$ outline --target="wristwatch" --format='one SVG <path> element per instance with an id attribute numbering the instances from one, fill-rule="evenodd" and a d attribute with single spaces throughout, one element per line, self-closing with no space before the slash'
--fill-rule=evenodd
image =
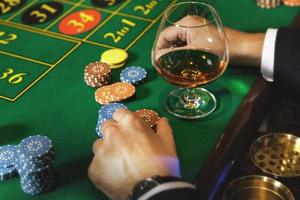
<path id="1" fill-rule="evenodd" d="M 128 196 L 127 200 L 136 200 L 149 191 L 155 187 L 161 184 L 170 182 L 179 181 L 183 181 L 180 178 L 171 176 L 152 176 L 154 177 L 147 178 L 137 183 L 133 189 L 131 195 Z"/>

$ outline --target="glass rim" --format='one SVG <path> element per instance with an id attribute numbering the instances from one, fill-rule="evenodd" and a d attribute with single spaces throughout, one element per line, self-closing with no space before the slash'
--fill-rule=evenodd
<path id="1" fill-rule="evenodd" d="M 169 20 L 169 14 L 172 9 L 176 6 L 182 5 L 185 4 L 199 4 L 208 7 L 211 12 L 215 14 L 217 14 L 214 8 L 210 5 L 206 3 L 200 2 L 188 1 L 184 1 L 186 2 L 180 2 L 172 4 L 171 6 L 167 8 L 164 14 L 166 21 L 175 26 L 180 28 L 197 28 L 211 25 L 212 24 L 216 21 L 215 16 L 214 18 L 210 23 L 202 24 L 204 25 L 188 26 L 180 25 L 176 23 Z"/>

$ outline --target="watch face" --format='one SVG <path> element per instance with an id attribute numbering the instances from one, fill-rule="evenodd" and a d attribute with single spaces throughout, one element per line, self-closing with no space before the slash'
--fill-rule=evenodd
<path id="1" fill-rule="evenodd" d="M 148 178 L 138 183 L 134 188 L 132 194 L 132 198 L 130 199 L 137 199 L 144 194 L 156 186 L 159 185 L 159 182 L 151 178 Z"/>
<path id="2" fill-rule="evenodd" d="M 148 191 L 158 185 L 160 185 L 158 184 L 160 183 L 155 180 L 151 178 L 147 178 L 149 179 L 145 179 L 142 183 L 141 181 L 140 189 L 144 191 Z"/>

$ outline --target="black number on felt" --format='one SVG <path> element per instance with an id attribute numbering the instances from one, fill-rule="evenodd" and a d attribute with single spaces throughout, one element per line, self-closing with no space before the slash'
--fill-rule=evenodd
<path id="1" fill-rule="evenodd" d="M 12 12 L 17 10 L 17 9 L 21 8 L 21 6 L 27 1 L 25 0 L 0 0 L 0 15 L 4 15 Z"/>
<path id="2" fill-rule="evenodd" d="M 22 17 L 22 22 L 29 25 L 32 25 L 45 23 L 57 17 L 63 10 L 63 4 L 56 2 L 42 2 L 44 3 L 37 4 L 25 11 Z"/>

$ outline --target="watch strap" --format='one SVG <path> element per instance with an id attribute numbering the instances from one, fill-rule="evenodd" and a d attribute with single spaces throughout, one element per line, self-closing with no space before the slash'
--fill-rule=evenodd
<path id="1" fill-rule="evenodd" d="M 154 177 L 147 178 L 137 183 L 134 187 L 131 194 L 128 198 L 127 200 L 136 200 L 143 195 L 155 187 L 161 184 L 166 183 L 179 181 L 183 181 L 180 178 L 172 176 L 152 176 Z"/>

